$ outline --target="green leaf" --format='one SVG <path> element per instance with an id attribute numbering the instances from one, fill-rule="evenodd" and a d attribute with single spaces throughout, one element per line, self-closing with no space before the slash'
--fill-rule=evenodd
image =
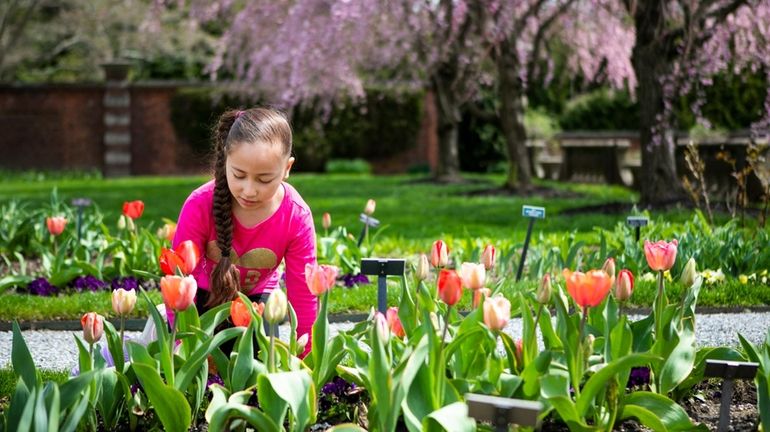
<path id="1" fill-rule="evenodd" d="M 16 431 L 21 429 L 19 425 L 22 419 L 24 410 L 31 395 L 28 387 L 24 384 L 23 380 L 18 379 L 15 390 L 10 402 L 10 405 L 4 413 L 4 418 L 0 418 L 0 425 L 3 425 L 4 421 L 8 421 L 6 425 L 8 431 Z"/>
<path id="2" fill-rule="evenodd" d="M 242 328 L 236 327 L 222 330 L 213 337 L 207 340 L 194 351 L 177 372 L 175 383 L 175 387 L 179 390 L 184 392 L 190 384 L 199 370 L 206 362 L 210 354 L 223 343 L 245 332 Z"/>
<path id="3" fill-rule="evenodd" d="M 241 336 L 238 345 L 238 351 L 234 366 L 231 372 L 231 391 L 239 391 L 256 384 L 256 376 L 254 364 L 254 346 L 253 348 L 254 338 L 253 336 L 256 323 L 252 320 L 246 330 Z"/>
<path id="4" fill-rule="evenodd" d="M 170 431 L 187 431 L 191 424 L 191 409 L 184 395 L 179 391 L 172 387 L 165 384 L 160 377 L 157 370 L 143 363 L 134 362 L 132 366 L 153 407 L 165 430 Z M 130 344 L 129 349 L 132 353 L 133 359 L 133 349 L 137 344 Z"/>
<path id="5" fill-rule="evenodd" d="M 571 399 L 569 393 L 569 382 L 568 377 L 561 375 L 548 375 L 540 377 L 540 390 L 541 396 L 545 399 L 554 407 L 561 418 L 566 422 L 583 423 L 583 420 L 578 413 L 575 403 Z"/>
<path id="6" fill-rule="evenodd" d="M 366 430 L 355 424 L 346 423 L 344 424 L 340 424 L 332 427 L 326 431 L 330 432 L 366 432 Z"/>
<path id="7" fill-rule="evenodd" d="M 44 390 L 45 400 L 45 409 L 48 413 L 48 421 L 47 430 L 50 432 L 58 432 L 59 428 L 60 414 L 61 413 L 60 396 L 58 385 L 56 382 L 50 381 L 46 385 Z"/>
<path id="8" fill-rule="evenodd" d="M 74 432 L 80 423 L 83 416 L 86 412 L 90 405 L 91 388 L 86 385 L 81 394 L 81 398 L 70 412 L 60 430 L 62 432 Z"/>
<path id="9" fill-rule="evenodd" d="M 12 363 L 15 374 L 23 380 L 28 389 L 34 389 L 37 384 L 37 371 L 32 357 L 19 328 L 18 323 L 14 320 L 13 325 L 12 354 L 11 355 Z"/>
<path id="10" fill-rule="evenodd" d="M 423 430 L 429 431 L 438 430 L 443 430 L 449 432 L 467 432 L 476 430 L 476 421 L 468 417 L 468 406 L 462 402 L 457 402 L 445 406 L 429 414 L 423 421 Z"/>
<path id="11" fill-rule="evenodd" d="M 646 391 L 636 391 L 626 396 L 624 400 L 625 404 L 621 415 L 621 419 L 635 417 L 645 425 L 656 431 L 670 432 L 683 431 L 708 431 L 708 428 L 702 425 L 696 426 L 692 424 L 689 417 L 684 409 L 666 396 Z"/>
<path id="12" fill-rule="evenodd" d="M 665 360 L 660 372 L 660 387 L 657 391 L 662 394 L 666 394 L 676 388 L 677 385 L 686 379 L 692 371 L 695 359 L 696 348 L 695 347 L 695 336 L 694 331 L 684 328 L 679 335 L 678 342 L 672 352 Z"/>
<path id="13" fill-rule="evenodd" d="M 37 431 L 44 432 L 48 430 L 48 412 L 45 405 L 45 396 L 43 388 L 38 387 L 36 390 L 35 397 L 34 412 L 33 416 L 34 430 Z"/>
<path id="14" fill-rule="evenodd" d="M 607 364 L 588 379 L 583 388 L 576 402 L 576 409 L 580 416 L 585 416 L 589 409 L 594 403 L 594 399 L 598 393 L 606 387 L 608 382 L 616 375 L 628 370 L 632 367 L 644 365 L 659 358 L 649 353 L 634 353 L 626 356 Z M 620 383 L 621 388 L 625 387 L 625 381 Z"/>
<path id="15" fill-rule="evenodd" d="M 77 376 L 69 379 L 60 385 L 59 389 L 61 394 L 61 406 L 62 410 L 66 410 L 79 401 L 84 391 L 89 385 L 94 378 L 95 372 L 82 372 Z"/>
<path id="16" fill-rule="evenodd" d="M 312 378 L 308 372 L 304 371 L 295 371 L 261 375 L 259 378 L 261 388 L 263 382 L 267 381 L 273 392 L 282 400 L 288 404 L 291 409 L 294 416 L 294 422 L 292 430 L 297 431 L 304 431 L 306 426 L 314 422 L 316 417 L 316 393 Z"/>
<path id="17" fill-rule="evenodd" d="M 279 424 L 270 419 L 267 415 L 256 408 L 245 405 L 232 403 L 229 403 L 217 409 L 212 413 L 211 420 L 209 424 L 209 430 L 214 431 L 221 431 L 228 430 L 229 420 L 238 418 L 245 420 L 258 431 L 281 431 L 282 429 Z"/>

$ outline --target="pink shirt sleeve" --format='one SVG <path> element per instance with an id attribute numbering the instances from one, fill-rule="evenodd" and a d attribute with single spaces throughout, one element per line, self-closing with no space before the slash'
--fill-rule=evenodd
<path id="1" fill-rule="evenodd" d="M 213 222 L 212 215 L 210 194 L 206 192 L 211 187 L 208 184 L 192 192 L 183 205 L 177 223 L 177 227 L 174 238 L 172 242 L 172 247 L 176 248 L 182 241 L 191 240 L 198 246 L 201 255 L 205 255 L 210 228 Z M 209 283 L 208 275 L 203 270 L 202 259 L 192 274 L 195 278 L 198 286 L 204 289 L 208 289 Z"/>
<path id="2" fill-rule="evenodd" d="M 297 315 L 297 332 L 298 338 L 307 333 L 311 337 L 311 330 L 317 314 L 317 298 L 310 292 L 305 279 L 305 266 L 316 262 L 316 247 L 315 230 L 311 212 L 303 211 L 293 220 L 292 237 L 289 242 L 284 260 L 285 264 L 287 296 Z M 310 340 L 305 350 L 308 352 L 311 345 Z"/>

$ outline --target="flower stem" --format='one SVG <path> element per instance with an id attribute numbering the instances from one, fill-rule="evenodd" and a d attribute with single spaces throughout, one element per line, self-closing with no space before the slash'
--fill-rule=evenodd
<path id="1" fill-rule="evenodd" d="M 664 279 L 663 272 L 661 269 L 658 274 L 658 289 L 656 298 L 655 303 L 655 326 L 656 333 L 655 335 L 656 339 L 663 337 L 663 326 L 664 324 L 662 315 L 664 306 Z"/>
<path id="2" fill-rule="evenodd" d="M 125 318 L 124 314 L 123 316 L 122 314 L 120 317 L 120 340 L 121 344 L 123 344 L 124 338 Z"/>
<path id="3" fill-rule="evenodd" d="M 437 357 L 437 370 L 436 383 L 438 387 L 437 392 L 438 397 L 437 402 L 439 407 L 443 406 L 444 392 L 444 378 L 446 371 L 444 355 L 444 346 L 449 324 L 449 318 L 452 306 L 448 304 L 445 319 L 445 323 L 444 327 L 438 348 L 439 354 Z"/>
<path id="4" fill-rule="evenodd" d="M 275 337 L 272 333 L 270 336 L 270 342 L 268 354 L 268 367 L 270 373 L 276 373 L 275 358 Z"/>

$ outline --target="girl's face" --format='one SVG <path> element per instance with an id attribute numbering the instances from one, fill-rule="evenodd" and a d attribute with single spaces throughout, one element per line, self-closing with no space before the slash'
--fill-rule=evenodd
<path id="1" fill-rule="evenodd" d="M 279 143 L 259 143 L 240 143 L 235 145 L 227 156 L 225 169 L 229 189 L 237 204 L 244 210 L 254 211 L 269 207 L 275 197 L 282 182 L 287 177 L 295 159 L 283 154 L 283 146 Z"/>

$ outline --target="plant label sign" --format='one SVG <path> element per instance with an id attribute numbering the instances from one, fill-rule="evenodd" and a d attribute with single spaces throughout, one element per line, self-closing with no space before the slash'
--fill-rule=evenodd
<path id="1" fill-rule="evenodd" d="M 545 219 L 545 207 L 538 207 L 534 206 L 524 205 L 522 208 L 522 216 L 535 219 Z"/>
<path id="2" fill-rule="evenodd" d="M 629 226 L 634 227 L 639 227 L 646 226 L 648 223 L 648 218 L 641 216 L 629 216 L 626 221 Z"/>
<path id="3" fill-rule="evenodd" d="M 750 362 L 727 361 L 707 359 L 704 374 L 705 377 L 719 377 L 724 379 L 722 384 L 720 406 L 720 415 L 717 432 L 728 432 L 730 424 L 730 408 L 735 379 L 753 379 L 756 375 L 758 368 L 758 364 Z"/>
<path id="4" fill-rule="evenodd" d="M 361 260 L 361 273 L 368 275 L 374 275 L 378 276 L 378 311 L 384 314 L 387 308 L 387 276 L 403 276 L 405 269 L 405 259 L 399 259 L 369 258 Z"/>
<path id="5" fill-rule="evenodd" d="M 543 407 L 540 402 L 534 401 L 514 399 L 470 393 L 465 395 L 469 415 L 479 421 L 484 421 L 492 423 L 496 431 L 508 431 L 511 424 L 522 426 L 536 426 L 539 415 Z"/>

